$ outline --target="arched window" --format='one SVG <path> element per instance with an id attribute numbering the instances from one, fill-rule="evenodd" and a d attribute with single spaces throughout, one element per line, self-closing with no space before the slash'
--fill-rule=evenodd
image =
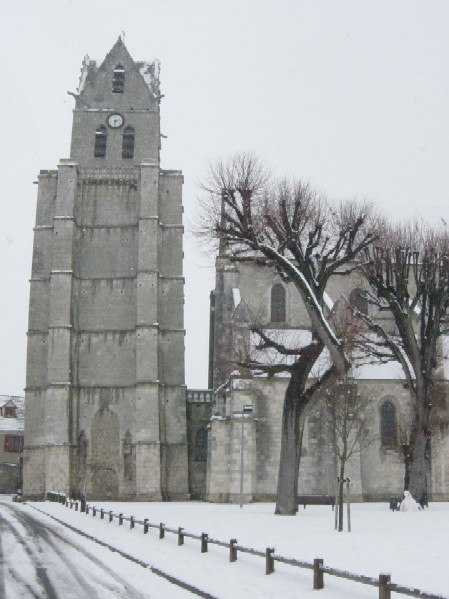
<path id="1" fill-rule="evenodd" d="M 364 292 L 361 288 L 356 288 L 351 291 L 349 300 L 351 307 L 355 308 L 361 313 L 367 315 L 368 313 L 368 301 L 364 296 Z"/>
<path id="2" fill-rule="evenodd" d="M 276 284 L 272 287 L 271 294 L 271 322 L 285 322 L 286 318 L 286 297 L 285 288 L 280 284 Z"/>
<path id="3" fill-rule="evenodd" d="M 195 461 L 207 461 L 208 434 L 207 428 L 204 426 L 197 430 L 195 439 L 195 443 L 194 456 Z"/>
<path id="4" fill-rule="evenodd" d="M 134 158 L 134 147 L 135 135 L 133 127 L 128 126 L 124 129 L 122 141 L 122 158 Z"/>
<path id="5" fill-rule="evenodd" d="M 396 409 L 393 403 L 390 399 L 385 399 L 382 404 L 380 410 L 380 421 L 381 443 L 382 447 L 393 447 L 397 445 Z"/>
<path id="6" fill-rule="evenodd" d="M 113 93 L 124 93 L 125 77 L 125 71 L 123 65 L 117 65 L 113 71 L 112 90 Z"/>
<path id="7" fill-rule="evenodd" d="M 106 157 L 107 134 L 107 130 L 104 125 L 100 125 L 96 130 L 95 136 L 94 157 Z"/>

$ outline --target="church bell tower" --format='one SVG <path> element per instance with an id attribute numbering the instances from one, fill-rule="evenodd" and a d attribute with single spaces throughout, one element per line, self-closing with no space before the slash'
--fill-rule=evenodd
<path id="1" fill-rule="evenodd" d="M 184 359 L 183 278 L 182 172 L 160 169 L 159 62 L 134 62 L 120 38 L 100 65 L 85 57 L 74 111 L 70 158 L 62 160 L 57 170 L 40 171 L 30 293 L 25 420 L 24 496 L 41 497 L 51 489 L 69 494 L 86 492 L 89 498 L 152 500 L 186 498 L 188 493 Z"/>

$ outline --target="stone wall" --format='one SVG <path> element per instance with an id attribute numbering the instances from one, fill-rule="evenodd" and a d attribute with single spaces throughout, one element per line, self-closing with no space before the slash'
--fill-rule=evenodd
<path id="1" fill-rule="evenodd" d="M 20 468 L 18 464 L 9 464 L 0 462 L 0 494 L 16 494 L 20 486 Z"/>
<path id="2" fill-rule="evenodd" d="M 237 412 L 241 411 L 242 406 L 249 403 L 253 404 L 253 415 L 244 421 L 244 501 L 274 501 L 276 496 L 281 436 L 282 403 L 287 383 L 286 379 L 255 378 L 251 379 L 231 378 L 230 384 L 220 399 L 216 397 L 212 410 L 213 414 L 219 404 L 219 416 L 213 416 L 210 422 L 206 490 L 206 498 L 210 501 L 222 501 L 239 502 L 239 490 L 241 446 L 241 420 Z M 363 447 L 351 457 L 346 465 L 345 476 L 351 478 L 351 494 L 354 501 L 387 500 L 392 496 L 402 497 L 405 467 L 398 447 L 383 447 L 380 434 L 380 407 L 387 397 L 396 405 L 398 422 L 404 421 L 410 408 L 410 398 L 407 390 L 400 381 L 386 381 L 367 380 L 357 382 L 357 391 L 369 400 L 363 411 L 362 431 Z M 309 414 L 305 422 L 298 482 L 298 494 L 335 494 L 336 478 L 339 473 L 339 463 L 335 453 L 331 431 L 323 419 L 319 403 Z M 431 486 L 433 498 L 447 500 L 448 458 L 447 436 L 441 437 L 437 432 L 434 442 L 433 466 Z"/>
<path id="3" fill-rule="evenodd" d="M 39 183 L 31 285 L 28 348 L 26 410 L 25 495 L 35 496 L 49 490 L 80 493 L 99 499 L 154 499 L 185 498 L 188 494 L 187 438 L 185 396 L 184 347 L 184 308 L 182 177 L 181 171 L 161 171 L 159 161 L 160 144 L 158 83 L 155 65 L 134 62 L 120 39 L 101 65 L 89 60 L 84 63 L 82 82 L 74 114 L 70 159 L 62 160 L 57 171 L 42 171 Z M 134 156 L 122 156 L 123 129 L 126 125 L 134 128 Z M 119 64 L 125 69 L 124 93 L 113 93 L 111 85 L 114 68 Z M 103 157 L 94 156 L 95 137 L 98 126 L 105 127 L 106 151 Z M 108 116 L 119 112 L 124 122 L 120 128 L 109 127 Z"/>

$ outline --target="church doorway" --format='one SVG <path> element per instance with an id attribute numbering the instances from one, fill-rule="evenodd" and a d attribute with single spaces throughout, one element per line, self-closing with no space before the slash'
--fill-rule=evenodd
<path id="1" fill-rule="evenodd" d="M 104 407 L 97 412 L 93 420 L 91 430 L 91 465 L 92 497 L 96 498 L 107 499 L 118 498 L 119 492 L 120 437 L 119 424 L 118 416 L 107 407 Z"/>

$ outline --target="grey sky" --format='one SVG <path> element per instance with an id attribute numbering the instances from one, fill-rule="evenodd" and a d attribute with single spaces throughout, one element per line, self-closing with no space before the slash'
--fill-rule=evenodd
<path id="1" fill-rule="evenodd" d="M 3 282 L 0 299 L 0 393 L 21 394 L 25 383 L 26 330 L 36 189 L 33 184 L 40 169 L 53 169 L 69 152 L 73 99 L 65 92 L 76 91 L 83 55 L 102 60 L 123 30 L 128 49 L 135 60 L 161 59 L 162 113 L 162 167 L 183 169 L 186 225 L 194 221 L 199 183 L 210 160 L 244 150 L 256 151 L 277 174 L 302 178 L 334 198 L 355 197 L 371 199 L 391 217 L 414 216 L 439 224 L 443 218 L 449 225 L 449 3 L 445 0 L 225 0 L 39 0 L 1 0 L 2 93 L 0 99 L 3 125 L 1 151 L 0 270 Z M 187 383 L 190 387 L 207 385 L 208 299 L 213 283 L 213 260 L 201 254 L 187 234 L 185 243 Z"/>

